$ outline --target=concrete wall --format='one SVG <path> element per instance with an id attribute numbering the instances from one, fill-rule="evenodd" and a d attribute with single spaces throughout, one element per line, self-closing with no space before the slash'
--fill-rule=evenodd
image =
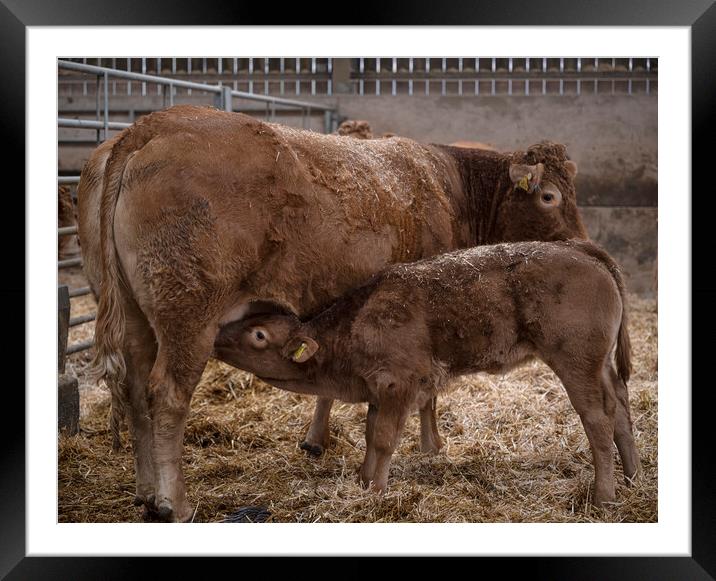
<path id="1" fill-rule="evenodd" d="M 652 296 L 654 285 L 653 275 L 657 253 L 657 99 L 653 96 L 600 95 L 512 97 L 504 96 L 370 96 L 343 95 L 312 98 L 316 102 L 336 104 L 341 117 L 369 120 L 375 135 L 391 132 L 425 142 L 448 143 L 459 140 L 481 141 L 502 150 L 522 149 L 543 139 L 564 143 L 579 168 L 577 183 L 578 200 L 590 235 L 614 255 L 625 271 L 629 290 L 647 296 Z M 93 147 L 94 132 L 62 129 L 60 133 L 60 172 L 77 173 Z M 160 96 L 140 98 L 117 97 L 111 100 L 114 120 L 131 120 L 144 113 L 164 106 Z M 60 116 L 94 117 L 94 98 L 59 98 Z M 289 113 L 278 113 L 277 121 L 296 126 L 302 126 L 302 117 Z M 256 110 L 256 105 L 237 101 L 234 106 L 263 118 L 265 109 Z M 212 104 L 212 95 L 180 98 L 177 102 Z M 317 131 L 323 130 L 323 115 L 318 113 L 307 120 L 308 127 Z"/>

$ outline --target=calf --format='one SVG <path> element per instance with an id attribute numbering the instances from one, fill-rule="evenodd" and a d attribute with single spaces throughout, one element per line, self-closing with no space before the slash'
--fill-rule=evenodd
<path id="1" fill-rule="evenodd" d="M 391 266 L 359 288 L 348 293 L 313 318 L 303 323 L 293 315 L 263 314 L 223 326 L 215 342 L 215 355 L 224 361 L 245 370 L 282 389 L 355 402 L 369 401 L 366 435 L 366 454 L 360 473 L 361 481 L 379 491 L 386 490 L 389 464 L 408 414 L 414 409 L 425 410 L 451 377 L 475 372 L 502 373 L 536 356 L 550 366 L 563 383 L 573 406 L 579 414 L 591 446 L 595 471 L 595 504 L 615 500 L 613 441 L 618 447 L 627 481 L 634 479 L 640 464 L 632 432 L 626 383 L 630 373 L 630 345 L 627 332 L 623 282 L 617 266 L 604 251 L 587 241 L 503 243 L 459 251 L 412 263 Z M 423 428 L 422 439 L 430 438 Z"/>
<path id="2" fill-rule="evenodd" d="M 62 185 L 58 187 L 58 228 L 77 226 L 75 206 L 72 199 L 69 187 Z M 77 239 L 77 234 L 60 236 L 58 242 L 58 258 L 61 260 L 79 255 L 80 250 Z"/>

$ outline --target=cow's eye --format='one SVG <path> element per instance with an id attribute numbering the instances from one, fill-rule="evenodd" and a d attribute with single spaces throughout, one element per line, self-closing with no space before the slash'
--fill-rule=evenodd
<path id="1" fill-rule="evenodd" d="M 561 201 L 561 194 L 557 191 L 551 190 L 543 190 L 539 193 L 539 200 L 542 206 L 546 208 L 551 208 L 559 205 Z"/>
<path id="2" fill-rule="evenodd" d="M 262 331 L 258 330 L 254 332 L 254 335 L 256 340 L 260 342 L 265 341 L 266 338 L 265 335 Z"/>

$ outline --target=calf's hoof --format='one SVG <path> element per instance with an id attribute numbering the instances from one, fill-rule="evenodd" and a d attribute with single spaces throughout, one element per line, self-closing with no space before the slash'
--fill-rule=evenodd
<path id="1" fill-rule="evenodd" d="M 359 482 L 360 486 L 364 489 L 368 489 L 370 487 L 372 479 L 372 475 L 369 476 L 366 474 L 361 470 L 359 474 Z"/>
<path id="2" fill-rule="evenodd" d="M 627 487 L 632 486 L 637 482 L 641 473 L 641 465 L 637 463 L 637 465 L 633 472 L 631 476 L 625 473 L 624 476 L 624 482 Z"/>
<path id="3" fill-rule="evenodd" d="M 423 442 L 421 445 L 421 452 L 426 454 L 435 455 L 439 453 L 442 447 L 442 442 L 438 441 L 439 442 L 430 441 L 432 442 Z"/>
<path id="4" fill-rule="evenodd" d="M 300 448 L 307 452 L 311 456 L 315 457 L 319 457 L 323 454 L 324 450 L 323 446 L 319 444 L 313 444 L 306 441 L 300 442 Z"/>
<path id="5" fill-rule="evenodd" d="M 595 496 L 593 501 L 594 505 L 600 508 L 606 508 L 616 500 L 615 494 L 612 490 L 612 492 L 605 492 L 601 493 L 599 492 L 595 493 Z"/>
<path id="6" fill-rule="evenodd" d="M 382 482 L 379 480 L 377 481 L 373 481 L 371 487 L 371 491 L 377 495 L 383 495 L 387 490 L 387 482 Z"/>

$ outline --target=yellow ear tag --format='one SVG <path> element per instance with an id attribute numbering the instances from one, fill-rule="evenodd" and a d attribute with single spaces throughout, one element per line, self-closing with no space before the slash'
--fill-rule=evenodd
<path id="1" fill-rule="evenodd" d="M 533 174 L 529 173 L 522 177 L 518 183 L 518 188 L 522 189 L 526 191 L 529 191 L 529 182 L 532 177 L 532 175 Z"/>
<path id="2" fill-rule="evenodd" d="M 307 347 L 307 343 L 303 342 L 301 344 L 294 353 L 292 357 L 293 360 L 295 361 L 301 357 L 301 356 L 305 351 Z"/>

